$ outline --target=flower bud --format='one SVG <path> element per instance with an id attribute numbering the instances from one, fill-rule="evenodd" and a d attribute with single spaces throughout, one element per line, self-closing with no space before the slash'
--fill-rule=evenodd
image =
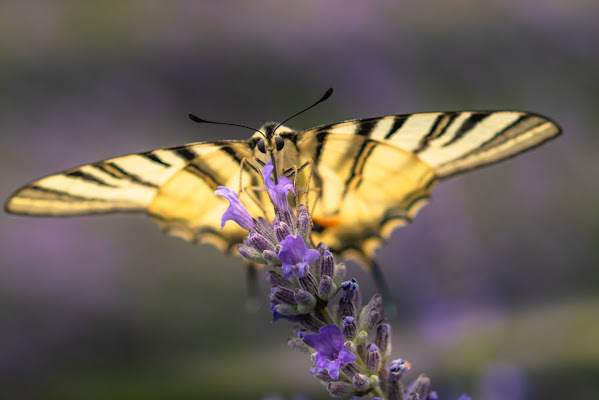
<path id="1" fill-rule="evenodd" d="M 406 400 L 421 400 L 421 398 L 415 393 L 410 393 L 406 398 Z"/>
<path id="2" fill-rule="evenodd" d="M 247 242 L 252 247 L 261 253 L 266 250 L 272 250 L 273 245 L 267 238 L 262 235 L 258 233 L 253 232 L 248 235 Z"/>
<path id="3" fill-rule="evenodd" d="M 309 214 L 308 209 L 306 205 L 302 203 L 298 205 L 298 207 L 297 211 L 298 215 L 301 213 L 305 213 Z"/>
<path id="4" fill-rule="evenodd" d="M 438 400 L 438 395 L 436 391 L 431 391 L 433 392 L 430 392 L 427 398 L 427 400 Z M 470 399 L 469 397 L 468 399 Z M 464 398 L 463 400 L 465 400 Z"/>
<path id="5" fill-rule="evenodd" d="M 295 351 L 308 353 L 311 351 L 310 350 L 309 346 L 305 343 L 303 339 L 296 337 L 297 338 L 292 338 L 288 339 L 287 343 L 290 348 Z"/>
<path id="6" fill-rule="evenodd" d="M 330 377 L 329 373 L 326 371 L 318 371 L 314 368 L 310 368 L 310 372 L 316 377 L 324 382 L 332 382 L 336 381 L 334 379 Z"/>
<path id="7" fill-rule="evenodd" d="M 361 328 L 367 332 L 370 332 L 379 322 L 381 318 L 379 310 L 375 309 L 371 309 L 371 311 L 367 314 L 366 314 L 364 319 L 361 324 Z"/>
<path id="8" fill-rule="evenodd" d="M 334 258 L 332 254 L 329 250 L 325 250 L 322 254 L 319 260 L 320 268 L 320 275 L 322 276 L 326 275 L 333 278 L 334 272 Z"/>
<path id="9" fill-rule="evenodd" d="M 361 372 L 360 368 L 354 363 L 348 363 L 350 364 L 345 364 L 340 367 L 340 370 L 350 379 L 352 379 L 354 375 Z"/>
<path id="10" fill-rule="evenodd" d="M 276 304 L 297 305 L 293 291 L 285 287 L 279 286 L 273 286 L 271 288 L 270 301 Z"/>
<path id="11" fill-rule="evenodd" d="M 404 392 L 404 388 L 401 382 L 400 383 L 401 374 L 398 375 L 391 373 L 388 375 L 387 388 L 387 400 L 405 400 Z"/>
<path id="12" fill-rule="evenodd" d="M 334 274 L 333 279 L 334 283 L 339 287 L 344 280 L 346 275 L 346 267 L 344 263 L 340 263 L 336 265 Z"/>
<path id="13" fill-rule="evenodd" d="M 375 339 L 375 343 L 378 347 L 381 353 L 383 359 L 385 359 L 390 355 L 391 349 L 391 326 L 387 323 L 381 323 L 378 327 L 376 333 Z"/>
<path id="14" fill-rule="evenodd" d="M 359 391 L 362 392 L 368 390 L 370 387 L 370 381 L 368 377 L 368 376 L 359 373 L 354 375 L 353 379 L 352 379 L 354 387 Z"/>
<path id="15" fill-rule="evenodd" d="M 357 336 L 356 335 L 355 342 L 358 344 L 364 344 L 368 340 L 368 336 L 367 332 L 363 331 L 360 331 Z"/>
<path id="16" fill-rule="evenodd" d="M 327 302 L 333 298 L 336 293 L 336 288 L 331 277 L 327 275 L 322 276 L 318 290 L 318 297 Z"/>
<path id="17" fill-rule="evenodd" d="M 300 325 L 309 332 L 317 333 L 322 326 L 324 326 L 323 322 L 316 318 L 311 314 L 306 314 L 308 315 L 302 315 L 302 317 L 299 321 Z"/>
<path id="18" fill-rule="evenodd" d="M 321 254 L 322 255 L 325 250 L 328 250 L 328 248 L 324 242 L 320 242 L 317 246 L 316 248 Z"/>
<path id="19" fill-rule="evenodd" d="M 378 375 L 371 375 L 369 379 L 370 379 L 370 383 L 371 387 L 379 387 L 381 382 L 380 383 L 380 379 Z"/>
<path id="20" fill-rule="evenodd" d="M 348 316 L 354 318 L 356 317 L 355 307 L 352 301 L 356 287 L 356 283 L 355 279 L 351 279 L 353 280 L 343 282 L 341 285 L 341 289 L 345 292 L 339 301 L 338 315 L 341 319 Z"/>
<path id="21" fill-rule="evenodd" d="M 341 319 L 345 317 L 350 317 L 355 318 L 355 309 L 353 303 L 346 303 L 341 300 L 339 301 L 338 316 Z"/>
<path id="22" fill-rule="evenodd" d="M 345 292 L 344 293 L 342 300 L 344 302 L 351 302 L 353 299 L 355 289 L 356 290 L 357 286 L 357 282 L 355 278 L 352 278 L 351 280 L 343 282 L 341 285 L 341 289 Z"/>
<path id="23" fill-rule="evenodd" d="M 380 369 L 381 365 L 381 352 L 376 344 L 371 344 L 368 348 L 366 355 L 366 369 L 369 374 L 377 374 Z"/>
<path id="24" fill-rule="evenodd" d="M 276 219 L 281 222 L 283 222 L 289 226 L 287 227 L 291 227 L 295 226 L 295 222 L 296 220 L 295 216 L 292 212 L 290 209 L 283 211 L 277 211 L 276 215 Z"/>
<path id="25" fill-rule="evenodd" d="M 258 263 L 261 264 L 265 263 L 265 261 L 261 253 L 254 248 L 248 246 L 244 244 L 241 244 L 237 246 L 237 250 L 241 256 L 252 262 Z"/>
<path id="26" fill-rule="evenodd" d="M 287 236 L 292 235 L 292 231 L 290 227 L 284 222 L 276 222 L 274 225 L 274 229 L 275 235 L 278 241 L 278 242 L 282 242 Z"/>
<path id="27" fill-rule="evenodd" d="M 349 340 L 344 342 L 344 347 L 349 351 L 353 353 L 356 353 L 357 349 L 357 347 L 355 343 L 353 341 Z"/>
<path id="28" fill-rule="evenodd" d="M 279 314 L 283 316 L 296 316 L 300 314 L 296 305 L 279 304 L 275 306 L 274 310 Z"/>
<path id="29" fill-rule="evenodd" d="M 363 329 L 369 331 L 378 323 L 381 317 L 382 300 L 382 296 L 376 293 L 371 299 L 369 303 L 363 308 L 360 314 L 360 329 Z"/>
<path id="30" fill-rule="evenodd" d="M 273 229 L 271 224 L 268 220 L 263 217 L 259 217 L 257 220 L 256 225 L 254 231 L 258 233 L 264 237 L 268 240 L 273 243 L 277 241 L 274 235 Z"/>
<path id="31" fill-rule="evenodd" d="M 318 293 L 318 285 L 315 278 L 314 277 L 309 271 L 304 277 L 300 277 L 298 280 L 301 287 L 305 290 L 315 295 Z"/>
<path id="32" fill-rule="evenodd" d="M 343 382 L 332 382 L 328 384 L 327 388 L 332 397 L 336 399 L 349 399 L 356 394 L 356 390 L 352 384 Z"/>
<path id="33" fill-rule="evenodd" d="M 271 286 L 277 286 L 289 288 L 291 287 L 291 283 L 287 280 L 284 279 L 281 275 L 276 272 L 270 271 L 269 271 L 265 274 L 267 279 Z"/>
<path id="34" fill-rule="evenodd" d="M 416 394 L 418 399 L 426 399 L 428 392 L 430 388 L 430 380 L 427 375 L 421 374 L 411 386 L 410 391 L 410 395 Z"/>
<path id="35" fill-rule="evenodd" d="M 304 204 L 300 204 L 298 211 L 298 232 L 304 239 L 308 238 L 310 234 L 312 221 Z"/>
<path id="36" fill-rule="evenodd" d="M 356 316 L 356 311 L 354 307 L 353 303 L 344 303 L 341 301 L 339 301 L 339 307 L 337 310 L 338 316 L 341 320 L 341 318 L 350 317 L 355 318 Z"/>
<path id="37" fill-rule="evenodd" d="M 304 290 L 297 288 L 299 289 L 295 289 L 294 294 L 295 299 L 299 305 L 298 309 L 301 314 L 305 314 L 309 313 L 313 311 L 316 304 L 316 298 L 310 293 Z"/>
<path id="38" fill-rule="evenodd" d="M 352 340 L 356 337 L 357 331 L 357 324 L 354 318 L 350 316 L 347 316 L 343 318 L 341 325 L 341 329 L 343 336 L 344 340 Z"/>
<path id="39" fill-rule="evenodd" d="M 281 264 L 278 258 L 278 257 L 277 253 L 271 250 L 266 250 L 262 252 L 262 256 L 267 263 L 272 266 L 279 265 Z"/>

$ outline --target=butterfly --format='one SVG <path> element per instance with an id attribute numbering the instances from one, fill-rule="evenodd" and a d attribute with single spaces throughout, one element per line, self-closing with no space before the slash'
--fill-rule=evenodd
<path id="1" fill-rule="evenodd" d="M 267 123 L 248 140 L 228 140 L 194 143 L 117 157 L 85 165 L 41 178 L 21 188 L 9 198 L 5 206 L 7 212 L 16 214 L 54 216 L 113 213 L 145 213 L 166 232 L 192 242 L 208 242 L 225 251 L 233 251 L 248 233 L 231 222 L 220 230 L 221 217 L 229 203 L 213 193 L 219 185 L 239 189 L 239 197 L 252 215 L 272 216 L 272 206 L 262 186 L 260 166 L 273 159 L 278 176 L 292 176 L 298 188 L 309 186 L 309 190 L 298 190 L 298 202 L 307 201 L 314 221 L 313 241 L 325 243 L 334 253 L 359 260 L 368 266 L 376 250 L 394 229 L 409 223 L 427 202 L 436 184 L 455 175 L 509 158 L 538 146 L 562 133 L 557 124 L 540 115 L 518 111 L 458 111 L 421 113 L 352 120 L 297 131 L 273 122 Z"/>

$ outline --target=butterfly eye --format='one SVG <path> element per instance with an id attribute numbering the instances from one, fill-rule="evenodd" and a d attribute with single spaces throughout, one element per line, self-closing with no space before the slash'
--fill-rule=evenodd
<path id="1" fill-rule="evenodd" d="M 263 153 L 266 153 L 265 144 L 263 139 L 260 139 L 257 144 L 258 150 Z"/>
<path id="2" fill-rule="evenodd" d="M 278 136 L 276 136 L 275 139 L 275 143 L 277 151 L 279 151 L 283 149 L 284 145 L 284 140 L 282 137 Z"/>

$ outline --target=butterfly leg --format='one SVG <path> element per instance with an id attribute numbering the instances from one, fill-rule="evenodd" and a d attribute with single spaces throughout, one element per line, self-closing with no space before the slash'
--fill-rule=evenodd
<path id="1" fill-rule="evenodd" d="M 310 185 L 311 180 L 313 173 L 312 167 L 313 163 L 312 159 L 308 159 L 304 164 L 299 167 L 296 165 L 294 165 L 282 172 L 286 177 L 290 178 L 293 176 L 294 183 L 297 193 L 301 192 L 305 192 L 304 203 L 308 206 L 308 196 Z M 308 175 L 304 188 L 300 189 L 297 188 L 297 182 L 299 174 L 301 171 L 309 167 L 310 172 Z M 298 199 L 296 205 L 303 203 Z"/>
<path id="2" fill-rule="evenodd" d="M 244 193 L 252 200 L 261 211 L 266 218 L 267 213 L 262 202 L 255 195 L 256 192 L 264 191 L 264 187 L 252 186 L 254 185 L 244 186 L 243 183 L 243 175 L 244 169 L 250 172 L 254 172 L 258 176 L 261 181 L 262 175 L 258 166 L 257 160 L 258 159 L 254 158 L 253 163 L 245 157 L 241 160 L 240 165 L 239 182 L 238 197 L 241 197 L 241 194 Z"/>
<path id="3" fill-rule="evenodd" d="M 251 163 L 248 159 L 244 157 L 241 161 L 240 164 L 239 181 L 239 185 L 238 196 L 241 195 L 243 188 L 243 172 L 246 166 L 247 166 L 247 170 L 251 172 L 255 172 L 261 179 L 262 176 L 258 167 L 257 166 L 255 157 L 254 159 L 254 163 Z"/>
<path id="4" fill-rule="evenodd" d="M 258 270 L 261 266 L 255 263 L 249 262 L 247 266 L 246 285 L 247 283 L 247 297 L 245 303 L 245 307 L 247 312 L 251 314 L 256 313 L 260 308 L 260 304 L 259 295 L 260 291 L 259 288 L 258 273 L 257 275 Z"/>

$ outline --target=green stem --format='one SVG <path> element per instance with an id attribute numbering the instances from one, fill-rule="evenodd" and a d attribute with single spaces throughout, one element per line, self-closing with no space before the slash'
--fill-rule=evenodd
<path id="1" fill-rule="evenodd" d="M 329 324 L 331 323 L 335 323 L 334 319 L 327 308 L 325 308 L 321 310 L 322 315 L 324 316 L 326 320 Z"/>

